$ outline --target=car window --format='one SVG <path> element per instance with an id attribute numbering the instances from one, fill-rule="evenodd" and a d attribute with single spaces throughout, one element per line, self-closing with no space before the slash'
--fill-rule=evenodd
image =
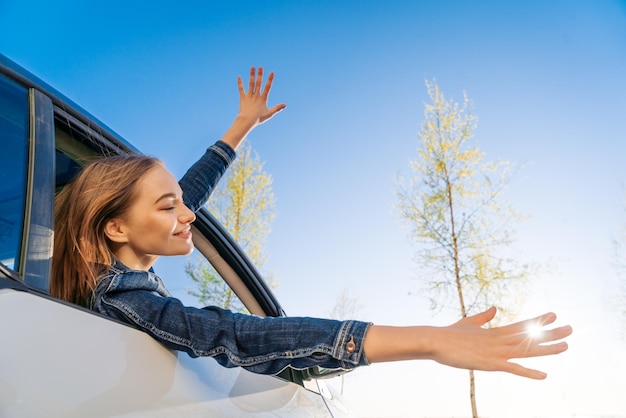
<path id="1" fill-rule="evenodd" d="M 174 296 L 184 301 L 188 304 L 199 307 L 210 306 L 218 306 L 235 312 L 250 313 L 248 309 L 235 292 L 227 283 L 216 267 L 207 260 L 216 260 L 215 256 L 208 257 L 196 248 L 186 259 L 173 259 L 168 263 L 173 274 L 165 279 L 175 285 L 170 290 Z M 217 251 L 212 248 L 208 251 Z"/>
<path id="2" fill-rule="evenodd" d="M 0 128 L 2 148 L 0 156 L 0 261 L 6 266 L 15 270 L 19 270 L 21 245 L 24 216 L 28 159 L 29 114 L 28 101 L 28 90 L 3 77 L 0 77 Z"/>

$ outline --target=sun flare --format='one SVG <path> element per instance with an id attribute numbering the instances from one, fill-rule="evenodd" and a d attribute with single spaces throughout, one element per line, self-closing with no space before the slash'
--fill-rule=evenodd
<path id="1" fill-rule="evenodd" d="M 529 338 L 534 339 L 539 338 L 543 332 L 542 328 L 540 324 L 531 324 L 533 325 L 529 325 L 526 329 L 526 333 L 527 333 Z"/>

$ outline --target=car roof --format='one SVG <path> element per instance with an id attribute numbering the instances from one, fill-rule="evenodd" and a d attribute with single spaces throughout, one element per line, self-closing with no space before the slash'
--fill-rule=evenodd
<path id="1" fill-rule="evenodd" d="M 0 53 L 0 73 L 5 73 L 27 87 L 36 89 L 44 93 L 51 99 L 53 104 L 71 115 L 87 126 L 97 126 L 99 133 L 118 148 L 128 153 L 141 153 L 137 148 L 101 121 L 72 100 L 67 97 L 38 77 L 4 55 Z"/>

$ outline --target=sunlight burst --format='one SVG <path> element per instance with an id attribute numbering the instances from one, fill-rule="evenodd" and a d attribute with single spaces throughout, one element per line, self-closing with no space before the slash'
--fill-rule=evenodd
<path id="1" fill-rule="evenodd" d="M 531 324 L 526 328 L 526 332 L 531 339 L 535 339 L 539 338 L 542 334 L 543 330 L 541 324 Z"/>

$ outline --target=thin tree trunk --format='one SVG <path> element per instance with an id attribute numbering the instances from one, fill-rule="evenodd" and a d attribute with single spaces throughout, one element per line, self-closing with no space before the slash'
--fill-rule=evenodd
<path id="1" fill-rule="evenodd" d="M 460 274 L 460 259 L 454 212 L 454 204 L 452 190 L 452 186 L 448 179 L 446 179 L 447 183 L 448 200 L 450 217 L 451 232 L 453 247 L 453 255 L 454 263 L 455 279 L 461 312 L 463 318 L 467 317 L 467 310 L 464 302 L 463 289 Z M 478 418 L 475 390 L 475 384 L 474 371 L 469 369 L 470 385 L 470 397 L 472 413 L 473 418 Z"/>
<path id="2" fill-rule="evenodd" d="M 460 275 L 460 258 L 456 228 L 454 208 L 454 203 L 452 191 L 452 185 L 447 174 L 447 170 L 445 170 L 448 199 L 448 207 L 450 215 L 450 230 L 453 247 L 453 255 L 455 279 L 461 312 L 463 318 L 467 316 L 462 289 L 462 285 Z"/>
<path id="3" fill-rule="evenodd" d="M 470 380 L 470 397 L 472 413 L 473 418 L 478 418 L 477 406 L 476 402 L 475 391 L 475 381 L 474 370 L 469 370 Z"/>

